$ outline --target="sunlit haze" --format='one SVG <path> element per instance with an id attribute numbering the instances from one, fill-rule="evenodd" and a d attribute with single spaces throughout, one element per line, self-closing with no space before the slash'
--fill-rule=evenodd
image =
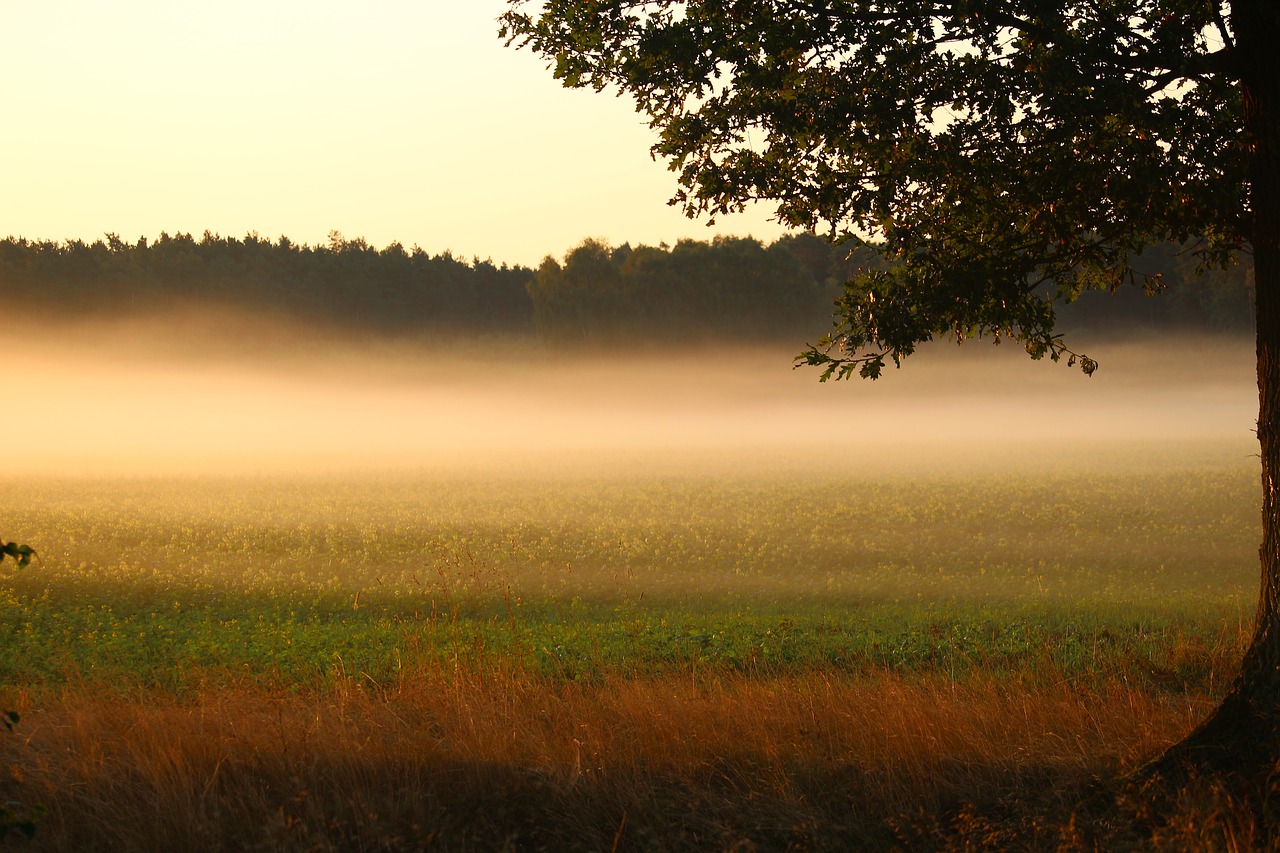
<path id="1" fill-rule="evenodd" d="M 560 88 L 536 56 L 504 47 L 497 34 L 501 0 L 352 3 L 236 0 L 206 5 L 139 0 L 105 4 L 78 0 L 5 5 L 0 66 L 6 85 L 6 163 L 0 174 L 0 235 L 93 241 L 109 231 L 131 241 L 165 232 L 244 234 L 322 244 L 331 230 L 381 246 L 397 241 L 429 252 L 533 265 L 590 237 L 651 244 L 730 233 L 770 239 L 782 232 L 763 208 L 707 226 L 666 205 L 675 188 L 673 176 L 647 153 L 654 136 L 626 99 Z"/>
<path id="2" fill-rule="evenodd" d="M 496 33 L 504 2 L 228 2 L 202 5 L 136 0 L 110 4 L 49 0 L 5 7 L 0 68 L 9 82 L 0 233 L 37 239 L 155 238 L 161 231 L 280 237 L 318 245 L 334 230 L 381 246 L 396 241 L 437 253 L 533 265 L 590 237 L 653 244 L 729 232 L 771 239 L 782 232 L 763 209 L 707 227 L 665 204 L 675 188 L 672 175 L 648 156 L 653 135 L 625 98 L 560 88 L 537 57 L 505 47 Z M 503 453 L 532 460 L 552 453 L 745 450 L 767 460 L 782 447 L 874 460 L 895 446 L 910 457 L 922 448 L 1023 450 L 1048 460 L 1070 443 L 1149 445 L 1200 437 L 1248 446 L 1257 402 L 1247 345 L 1217 342 L 1203 358 L 1188 345 L 1091 348 L 1104 367 L 1091 381 L 1063 365 L 1034 364 L 1012 348 L 966 347 L 962 353 L 925 353 L 877 384 L 819 385 L 814 370 L 791 371 L 791 349 L 683 354 L 652 362 L 627 357 L 557 361 L 537 352 L 427 352 L 389 343 L 371 350 L 272 325 L 208 317 L 143 324 L 29 329 L 24 346 L 5 353 L 12 410 L 2 429 L 10 470 L 131 472 L 287 469 L 391 461 L 400 466 Z"/>
<path id="3" fill-rule="evenodd" d="M 503 467 L 608 460 L 612 467 L 720 457 L 768 466 L 792 452 L 855 467 L 974 466 L 1032 461 L 1039 467 L 1093 460 L 1106 466 L 1132 460 L 1163 466 L 1178 442 L 1197 442 L 1237 460 L 1253 452 L 1256 393 L 1250 380 L 1250 347 L 1239 339 L 1099 345 L 1090 349 L 1103 366 L 1091 379 L 1064 364 L 1034 363 L 1013 346 L 938 343 L 874 383 L 818 384 L 816 370 L 791 368 L 792 351 L 711 349 L 650 358 L 621 355 L 557 359 L 534 351 L 427 349 L 400 343 L 358 344 L 272 323 L 207 315 L 46 329 L 6 354 L 12 407 L 0 430 L 4 446 L 22 450 L 5 461 L 11 471 L 118 474 L 291 472 L 369 468 L 408 470 L 489 463 Z"/>

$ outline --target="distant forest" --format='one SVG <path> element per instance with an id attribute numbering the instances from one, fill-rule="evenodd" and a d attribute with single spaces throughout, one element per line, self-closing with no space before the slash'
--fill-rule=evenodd
<path id="1" fill-rule="evenodd" d="M 869 249 L 835 246 L 812 234 L 787 235 L 767 245 L 753 239 L 719 237 L 709 242 L 683 240 L 672 246 L 618 246 L 588 239 L 559 261 L 549 257 L 536 269 L 406 249 L 396 242 L 382 249 L 333 233 L 326 245 L 312 246 L 257 237 L 227 238 L 206 232 L 199 240 L 185 233 L 129 243 L 112 234 L 94 243 L 39 241 L 10 237 L 0 241 L 0 293 L 11 313 L 62 318 L 119 317 L 160 312 L 176 304 L 215 304 L 306 322 L 419 339 L 451 340 L 461 336 L 535 337 L 551 350 L 569 350 L 707 342 L 813 341 L 828 328 L 833 296 L 857 270 L 881 262 Z M 1191 253 L 1166 244 L 1143 255 L 1144 272 L 1161 274 L 1165 291 L 1155 299 L 1136 286 L 1114 293 L 1090 293 L 1059 309 L 1063 327 L 1070 331 L 1194 330 L 1232 334 L 1252 331 L 1252 270 L 1246 263 L 1197 278 Z"/>

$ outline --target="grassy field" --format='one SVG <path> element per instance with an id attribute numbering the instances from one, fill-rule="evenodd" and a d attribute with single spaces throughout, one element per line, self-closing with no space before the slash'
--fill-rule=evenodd
<path id="1" fill-rule="evenodd" d="M 36 849 L 777 849 L 1214 846 L 1269 844 L 1265 827 L 1221 791 L 1206 788 L 1157 825 L 1118 818 L 1099 791 L 1185 732 L 1225 689 L 1248 633 L 1256 591 L 1257 466 L 1246 448 L 1191 443 L 1171 449 L 1116 448 L 1105 458 L 1024 450 L 947 466 L 937 458 L 833 460 L 811 454 L 639 455 L 622 465 L 583 460 L 336 475 L 49 479 L 5 485 L 6 536 L 38 546 L 42 560 L 0 587 L 0 698 L 22 715 L 16 735 L 3 739 L 4 799 L 43 806 Z"/>

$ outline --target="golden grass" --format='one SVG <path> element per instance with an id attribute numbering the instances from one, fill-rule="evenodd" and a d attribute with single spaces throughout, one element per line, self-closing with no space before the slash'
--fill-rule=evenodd
<path id="1" fill-rule="evenodd" d="M 450 850 L 531 849 L 638 850 L 919 848 L 1005 846 L 1044 849 L 1136 840 L 1081 804 L 1098 784 L 1134 767 L 1183 734 L 1210 705 L 1205 697 L 1171 701 L 1114 681 L 1086 689 L 1068 682 L 1028 683 L 815 672 L 773 677 L 717 675 L 579 683 L 530 679 L 506 673 L 416 674 L 389 688 L 353 681 L 321 693 L 222 687 L 185 699 L 157 693 L 128 697 L 76 686 L 55 695 L 12 693 L 4 699 L 23 714 L 17 735 L 0 741 L 9 776 L 0 796 L 46 807 L 32 850 Z M 1208 832 L 1204 842 L 1261 838 L 1239 813 L 1208 797 L 1184 804 L 1181 815 L 1207 809 L 1235 824 L 1173 820 L 1158 828 L 1173 845 Z"/>

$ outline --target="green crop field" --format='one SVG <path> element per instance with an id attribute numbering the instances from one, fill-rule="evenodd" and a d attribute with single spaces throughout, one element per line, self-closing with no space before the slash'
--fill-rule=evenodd
<path id="1" fill-rule="evenodd" d="M 1089 822 L 1070 798 L 1046 803 L 1026 791 L 1072 790 L 1149 757 L 1204 712 L 1227 685 L 1249 630 L 1256 591 L 1257 470 L 1248 448 L 1197 442 L 1160 450 L 1118 447 L 1109 453 L 1024 448 L 948 464 L 944 455 L 832 460 L 817 453 L 639 455 L 623 462 L 580 458 L 347 474 L 45 478 L 4 484 L 6 535 L 37 547 L 41 558 L 23 571 L 8 565 L 0 592 L 0 682 L 22 721 L 2 756 L 12 769 L 5 796 L 46 806 L 37 837 L 50 849 L 233 848 L 259 842 L 271 849 L 607 849 L 626 836 L 634 849 L 789 848 L 944 846 L 1000 837 L 1027 846 L 1029 820 L 1055 845 Z M 1214 838 L 1259 838 L 1233 824 Z M 882 754 L 861 754 L 871 743 L 898 744 Z M 1006 816 L 1013 790 L 1023 811 Z"/>
<path id="2" fill-rule="evenodd" d="M 1250 457 L 1214 464 L 1188 452 L 1163 469 L 997 471 L 868 476 L 852 466 L 793 459 L 762 470 L 727 464 L 656 471 L 500 472 L 210 479 L 68 480 L 8 485 L 3 508 L 12 535 L 39 545 L 40 562 L 5 580 L 0 671 L 10 684 L 84 680 L 178 688 L 227 677 L 319 685 L 335 674 L 359 673 L 381 683 L 403 671 L 444 661 L 514 667 L 571 678 L 708 669 L 1002 668 L 1038 654 L 1085 673 L 1139 656 L 1158 661 L 1180 643 L 1213 644 L 1252 615 L 1257 494 Z"/>

